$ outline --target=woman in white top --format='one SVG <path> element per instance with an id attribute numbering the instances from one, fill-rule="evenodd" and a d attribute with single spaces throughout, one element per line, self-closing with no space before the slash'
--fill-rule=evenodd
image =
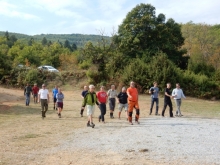
<path id="1" fill-rule="evenodd" d="M 182 98 L 186 98 L 184 94 L 183 93 L 182 89 L 180 89 L 180 84 L 178 83 L 176 83 L 176 87 L 177 88 L 173 89 L 172 93 L 172 97 L 173 95 L 177 108 L 175 117 L 176 116 L 180 117 L 184 115 L 181 114 L 180 108 L 181 104 L 181 100 Z"/>

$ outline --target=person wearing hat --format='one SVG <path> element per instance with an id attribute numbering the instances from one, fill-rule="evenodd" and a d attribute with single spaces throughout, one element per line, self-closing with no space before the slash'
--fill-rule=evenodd
<path id="1" fill-rule="evenodd" d="M 46 116 L 46 113 L 48 109 L 49 97 L 49 93 L 48 88 L 47 90 L 45 84 L 42 84 L 42 89 L 39 90 L 38 95 L 38 102 L 41 102 L 42 114 L 42 115 L 43 120 Z"/>
<path id="2" fill-rule="evenodd" d="M 99 106 L 98 100 L 95 91 L 94 93 L 95 87 L 95 86 L 91 84 L 90 86 L 89 84 L 89 90 L 86 94 L 84 98 L 82 107 L 85 107 L 86 105 L 87 110 L 87 114 L 88 118 L 87 127 L 91 127 L 94 128 L 95 126 L 95 124 L 93 122 L 93 116 L 95 109 L 95 104 L 97 104 Z"/>
<path id="3" fill-rule="evenodd" d="M 35 105 L 37 103 L 38 99 L 38 95 L 39 89 L 36 83 L 35 83 L 32 89 L 32 93 Z"/>

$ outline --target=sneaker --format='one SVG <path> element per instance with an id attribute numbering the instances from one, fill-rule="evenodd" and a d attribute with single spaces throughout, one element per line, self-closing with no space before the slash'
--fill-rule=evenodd
<path id="1" fill-rule="evenodd" d="M 177 113 L 175 116 L 178 117 Z"/>
<path id="2" fill-rule="evenodd" d="M 101 120 L 99 116 L 98 120 L 100 123 Z"/>
<path id="3" fill-rule="evenodd" d="M 105 124 L 105 121 L 102 121 L 103 124 Z"/>
<path id="4" fill-rule="evenodd" d="M 93 123 L 91 123 L 91 127 L 94 128 L 95 126 L 95 124 Z"/>
<path id="5" fill-rule="evenodd" d="M 162 117 L 165 117 L 163 114 Z"/>
<path id="6" fill-rule="evenodd" d="M 55 111 L 55 106 L 53 108 Z"/>
<path id="7" fill-rule="evenodd" d="M 91 124 L 87 123 L 87 127 L 90 127 L 90 125 Z"/>
<path id="8" fill-rule="evenodd" d="M 149 115 L 153 114 L 151 113 L 150 111 Z"/>
<path id="9" fill-rule="evenodd" d="M 61 118 L 61 114 L 59 114 L 59 118 Z"/>
<path id="10" fill-rule="evenodd" d="M 156 116 L 160 116 L 160 114 L 155 114 Z"/>
<path id="11" fill-rule="evenodd" d="M 182 115 L 182 114 L 178 116 L 180 117 L 184 116 Z"/>
<path id="12" fill-rule="evenodd" d="M 131 122 L 128 123 L 131 125 L 133 125 L 133 123 Z"/>

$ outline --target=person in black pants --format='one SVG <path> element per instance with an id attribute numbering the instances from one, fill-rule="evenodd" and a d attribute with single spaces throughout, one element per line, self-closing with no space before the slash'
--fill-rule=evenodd
<path id="1" fill-rule="evenodd" d="M 101 86 L 100 90 L 97 94 L 97 98 L 99 103 L 100 113 L 101 113 L 99 117 L 99 123 L 101 119 L 103 124 L 104 122 L 105 124 L 105 120 L 104 116 L 106 113 L 106 104 L 108 96 L 106 92 L 105 91 L 105 87 L 103 86 Z"/>
<path id="2" fill-rule="evenodd" d="M 172 98 L 174 97 L 170 94 L 172 93 L 171 90 L 171 84 L 169 83 L 167 83 L 167 86 L 165 90 L 164 105 L 162 112 L 162 117 L 164 117 L 164 115 L 167 105 L 169 106 L 169 111 L 170 117 L 173 117 L 173 111 L 172 113 L 173 110 L 171 98 Z"/>

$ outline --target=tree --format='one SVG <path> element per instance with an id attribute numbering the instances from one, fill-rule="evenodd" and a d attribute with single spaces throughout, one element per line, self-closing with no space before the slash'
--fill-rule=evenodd
<path id="1" fill-rule="evenodd" d="M 72 51 L 72 49 L 69 41 L 67 40 L 65 40 L 64 44 L 64 48 L 67 48 Z"/>
<path id="2" fill-rule="evenodd" d="M 41 42 L 43 46 L 46 46 L 48 42 L 47 41 L 46 37 L 44 37 Z"/>
<path id="3" fill-rule="evenodd" d="M 118 44 L 119 50 L 125 54 L 129 58 L 142 57 L 146 51 L 150 52 L 150 55 L 153 56 L 160 51 L 167 54 L 169 59 L 182 68 L 187 67 L 181 62 L 187 63 L 187 59 L 184 58 L 183 55 L 186 51 L 180 49 L 184 42 L 184 38 L 182 37 L 181 30 L 181 26 L 172 19 L 169 19 L 166 23 L 165 21 L 166 19 L 164 14 L 155 15 L 156 11 L 155 12 L 155 7 L 149 4 L 145 4 L 141 3 L 143 4 L 138 5 L 129 12 L 126 17 L 122 23 L 119 27 L 117 35 L 113 37 L 116 44 Z"/>
<path id="4" fill-rule="evenodd" d="M 74 51 L 77 50 L 77 45 L 74 43 L 73 43 L 71 48 L 73 52 Z"/>

